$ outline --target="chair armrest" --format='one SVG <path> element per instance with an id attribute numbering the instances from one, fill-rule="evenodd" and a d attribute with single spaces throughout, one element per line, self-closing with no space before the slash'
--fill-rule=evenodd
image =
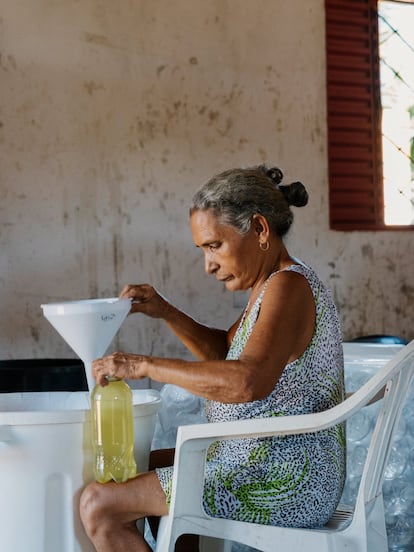
<path id="1" fill-rule="evenodd" d="M 330 409 L 316 413 L 293 416 L 284 416 L 269 418 L 253 419 L 182 426 L 178 428 L 176 447 L 189 440 L 208 440 L 212 442 L 218 439 L 227 439 L 249 437 L 265 437 L 275 435 L 284 435 L 314 432 L 326 429 L 344 421 L 363 407 L 377 399 L 382 393 L 387 402 L 388 390 L 395 377 L 404 369 L 404 362 L 410 362 L 414 352 L 414 339 L 404 347 L 379 371 L 355 392 L 351 394 L 340 404 Z"/>
<path id="2" fill-rule="evenodd" d="M 210 444 L 218 439 L 231 439 L 247 437 L 266 437 L 280 435 L 287 435 L 316 432 L 333 426 L 347 419 L 358 410 L 371 402 L 374 398 L 383 393 L 386 381 L 379 372 L 358 390 L 347 397 L 345 401 L 334 407 L 322 412 L 300 415 L 232 421 L 181 426 L 178 427 L 176 449 L 183 443 L 190 440 L 199 440 Z"/>
<path id="3" fill-rule="evenodd" d="M 381 389 L 380 390 L 366 405 L 367 406 L 368 406 L 377 402 L 383 398 L 385 393 L 386 388 L 385 387 Z M 346 399 L 350 398 L 355 392 L 347 392 L 346 395 Z"/>

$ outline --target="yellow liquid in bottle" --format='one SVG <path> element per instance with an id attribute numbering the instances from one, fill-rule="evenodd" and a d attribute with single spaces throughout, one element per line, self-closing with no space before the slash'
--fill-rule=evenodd
<path id="1" fill-rule="evenodd" d="M 132 392 L 128 385 L 123 380 L 113 380 L 105 387 L 95 386 L 91 396 L 93 449 L 95 457 L 95 478 L 97 482 L 103 483 L 113 480 L 118 483 L 124 482 L 136 476 L 137 470 L 134 455 L 134 438 Z"/>

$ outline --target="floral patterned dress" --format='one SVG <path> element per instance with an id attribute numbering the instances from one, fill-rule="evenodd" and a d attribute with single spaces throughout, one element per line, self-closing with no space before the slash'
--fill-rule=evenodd
<path id="1" fill-rule="evenodd" d="M 211 446 L 208 453 L 205 477 L 204 508 L 211 516 L 265 524 L 293 527 L 321 527 L 329 520 L 339 501 L 345 480 L 345 442 L 344 425 L 340 425 L 315 433 L 263 438 L 250 438 L 218 441 Z M 316 326 L 312 340 L 302 356 L 285 367 L 274 389 L 266 398 L 246 403 L 223 403 L 206 400 L 206 417 L 209 422 L 214 422 L 313 413 L 331 408 L 343 400 L 344 390 L 342 341 L 337 311 L 329 292 L 312 269 L 302 264 L 294 264 L 286 269 L 303 275 L 309 282 L 316 303 Z M 227 359 L 238 359 L 253 330 L 266 289 L 266 283 L 248 315 L 243 316 L 229 349 Z M 156 469 L 161 484 L 169 500 L 171 491 L 172 467 Z"/>

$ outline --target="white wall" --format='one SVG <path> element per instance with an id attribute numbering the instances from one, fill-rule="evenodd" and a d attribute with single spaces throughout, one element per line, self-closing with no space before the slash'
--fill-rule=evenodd
<path id="1" fill-rule="evenodd" d="M 329 231 L 325 108 L 323 0 L 173 0 L 18 0 L 3 0 L 0 16 L 1 55 L 0 64 L 0 306 L 0 358 L 74 356 L 71 351 L 42 316 L 40 304 L 60 300 L 116 295 L 125 282 L 151 282 L 173 301 L 207 323 L 228 326 L 238 314 L 231 295 L 203 273 L 203 260 L 191 241 L 187 210 L 192 193 L 214 173 L 230 167 L 267 161 L 282 167 L 288 181 L 302 179 L 311 194 L 308 208 L 297 210 L 296 221 L 288 240 L 289 250 L 315 267 L 333 291 L 341 314 L 345 339 L 364 333 L 394 333 L 413 339 L 414 284 L 413 279 L 414 242 L 412 232 L 368 233 L 342 233 Z M 184 353 L 157 320 L 128 318 L 113 347 L 137 352 L 176 356 Z"/>

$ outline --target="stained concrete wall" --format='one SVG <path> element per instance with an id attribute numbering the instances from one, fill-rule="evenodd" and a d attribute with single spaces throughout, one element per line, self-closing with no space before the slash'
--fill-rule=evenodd
<path id="1" fill-rule="evenodd" d="M 69 348 L 41 315 L 41 302 L 116 295 L 125 282 L 151 282 L 176 303 L 206 323 L 228 326 L 238 315 L 232 295 L 203 273 L 203 260 L 192 243 L 188 223 L 188 203 L 194 190 L 216 172 L 234 166 L 270 162 L 282 167 L 288 180 L 302 179 L 310 191 L 310 204 L 296 213 L 296 222 L 287 242 L 291 252 L 315 267 L 332 289 L 340 311 L 345 338 L 368 333 L 394 333 L 413 339 L 414 286 L 413 277 L 414 244 L 411 232 L 345 233 L 329 231 L 327 170 L 323 0 L 122 0 L 2 0 L 0 16 L 1 57 L 0 62 L 0 171 L 0 358 L 73 356 Z M 130 317 L 124 324 L 113 347 L 139 352 L 178 356 L 184 352 L 157 320 Z"/>

